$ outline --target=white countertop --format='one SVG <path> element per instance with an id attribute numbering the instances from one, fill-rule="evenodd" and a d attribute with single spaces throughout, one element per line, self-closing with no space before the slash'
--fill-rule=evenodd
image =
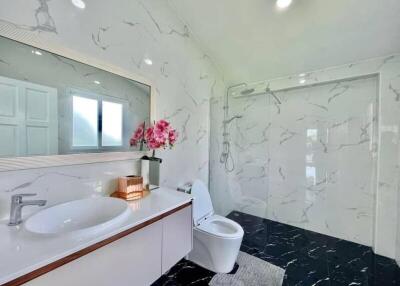
<path id="1" fill-rule="evenodd" d="M 128 202 L 133 212 L 122 222 L 97 232 L 84 235 L 74 235 L 73 233 L 68 235 L 50 236 L 36 235 L 25 230 L 23 225 L 16 227 L 11 227 L 7 226 L 7 221 L 0 222 L 0 285 L 19 277 L 67 256 L 78 251 L 151 219 L 187 203 L 192 200 L 192 196 L 172 189 L 162 187 L 154 191 L 146 197 L 140 200 Z"/>

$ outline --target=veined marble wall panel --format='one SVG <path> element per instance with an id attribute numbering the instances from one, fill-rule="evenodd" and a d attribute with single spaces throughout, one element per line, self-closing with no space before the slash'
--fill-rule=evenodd
<path id="1" fill-rule="evenodd" d="M 187 26 L 177 18 L 167 1 L 160 0 L 86 1 L 86 7 L 83 11 L 74 6 L 71 1 L 23 0 L 1 0 L 0 25 L 2 29 L 10 29 L 18 33 L 24 33 L 42 43 L 48 43 L 54 46 L 61 46 L 80 54 L 89 56 L 122 68 L 151 81 L 154 85 L 156 114 L 157 118 L 166 118 L 178 129 L 179 139 L 174 149 L 158 151 L 157 155 L 163 159 L 161 170 L 161 181 L 164 186 L 175 187 L 198 177 L 208 183 L 209 173 L 209 140 L 210 126 L 209 121 L 210 109 L 209 104 L 211 96 L 218 97 L 224 93 L 225 85 L 209 56 L 203 53 L 197 46 Z M 92 164 L 72 167 L 79 171 L 79 176 L 92 178 L 100 184 L 75 179 L 73 186 L 66 183 L 66 187 L 60 187 L 56 183 L 63 184 L 64 176 L 51 175 L 60 168 L 0 173 L 0 206 L 8 206 L 10 194 L 21 192 L 37 192 L 42 189 L 41 195 L 58 196 L 63 197 L 68 190 L 84 197 L 91 193 L 108 193 L 113 191 L 113 183 L 118 176 L 138 171 L 132 167 L 133 162 L 115 162 L 102 165 Z M 44 181 L 49 177 L 55 178 L 50 185 Z M 7 60 L 2 60 L 0 54 L 0 65 L 8 65 Z M 152 66 L 145 63 L 146 57 L 152 59 Z M 91 173 L 97 168 L 103 168 L 97 174 Z M 6 215 L 6 208 L 0 213 L 3 219 Z M 14 188 L 25 183 L 24 188 Z M 77 197 L 67 195 L 67 199 Z"/>
<path id="2" fill-rule="evenodd" d="M 280 101 L 280 112 L 271 112 L 270 150 L 270 172 L 268 204 L 268 216 L 275 220 L 311 230 L 372 246 L 372 235 L 375 200 L 376 156 L 376 140 L 378 87 L 378 77 L 326 84 L 275 93 Z"/>

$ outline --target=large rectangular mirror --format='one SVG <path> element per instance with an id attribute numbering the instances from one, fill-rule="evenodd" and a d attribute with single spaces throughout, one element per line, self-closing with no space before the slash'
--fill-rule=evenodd
<path id="1" fill-rule="evenodd" d="M 0 142 L 0 158 L 11 157 L 105 152 L 120 151 L 135 151 L 129 144 L 129 138 L 136 127 L 142 122 L 149 123 L 150 117 L 151 90 L 150 86 L 95 67 L 0 36 L 0 133 L 2 138 Z"/>

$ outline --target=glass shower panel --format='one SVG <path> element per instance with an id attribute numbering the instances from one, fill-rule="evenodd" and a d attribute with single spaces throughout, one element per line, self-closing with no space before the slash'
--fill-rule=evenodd
<path id="1" fill-rule="evenodd" d="M 247 96 L 234 98 L 230 98 L 230 115 L 238 114 L 243 116 L 231 124 L 229 131 L 231 135 L 232 145 L 232 153 L 235 164 L 235 169 L 230 175 L 230 190 L 233 195 L 236 210 L 246 213 L 261 217 L 266 217 L 267 213 L 268 197 L 268 181 L 269 159 L 268 145 L 270 126 L 269 97 L 263 95 Z"/>
<path id="2" fill-rule="evenodd" d="M 229 97 L 228 133 L 230 137 L 231 153 L 235 166 L 233 172 L 226 172 L 228 177 L 227 183 L 230 196 L 225 199 L 233 209 L 238 211 L 366 245 L 372 245 L 376 188 L 378 95 L 378 76 L 371 76 L 319 84 L 251 96 Z M 233 119 L 237 114 L 243 117 Z"/>
<path id="3" fill-rule="evenodd" d="M 288 90 L 275 93 L 281 102 L 278 108 L 271 108 L 271 122 L 269 148 L 270 158 L 269 166 L 270 172 L 269 181 L 268 218 L 295 226 L 368 245 L 372 245 L 372 238 L 376 169 L 377 91 L 378 81 L 377 77 L 367 77 Z"/>

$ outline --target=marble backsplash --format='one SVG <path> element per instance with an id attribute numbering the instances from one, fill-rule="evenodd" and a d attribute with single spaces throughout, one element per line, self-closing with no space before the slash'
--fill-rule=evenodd
<path id="1" fill-rule="evenodd" d="M 396 247 L 397 214 L 399 117 L 400 105 L 400 56 L 390 56 L 343 66 L 268 81 L 264 84 L 272 90 L 274 94 L 245 97 L 230 97 L 230 116 L 237 114 L 244 116 L 230 124 L 231 148 L 235 170 L 228 174 L 218 160 L 222 144 L 222 117 L 223 97 L 211 98 L 211 191 L 217 211 L 222 214 L 237 210 L 333 236 L 372 246 L 377 253 L 390 257 L 395 257 Z M 250 83 L 247 88 L 254 87 Z"/>
<path id="2" fill-rule="evenodd" d="M 47 199 L 46 207 L 72 200 L 96 196 L 102 196 L 111 194 L 117 187 L 117 177 L 127 175 L 140 174 L 140 160 L 129 160 L 127 161 L 121 161 L 80 165 L 45 168 L 20 171 L 4 172 L 0 172 L 0 181 L 1 185 L 0 194 L 0 220 L 9 218 L 10 204 L 10 198 L 13 194 L 26 193 L 34 193 L 38 195 L 31 199 Z M 25 216 L 38 211 L 40 207 L 34 206 L 26 206 L 23 211 L 23 215 Z"/>

